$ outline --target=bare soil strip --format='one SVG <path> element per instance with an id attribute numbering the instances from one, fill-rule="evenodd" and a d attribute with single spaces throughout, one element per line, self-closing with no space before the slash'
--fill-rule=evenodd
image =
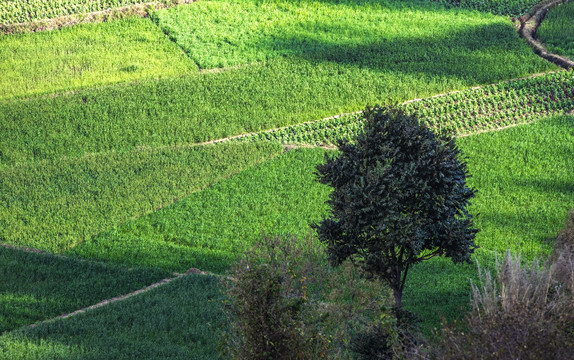
<path id="1" fill-rule="evenodd" d="M 567 2 L 568 0 L 546 0 L 532 9 L 526 14 L 519 18 L 520 24 L 519 33 L 529 44 L 533 49 L 536 54 L 553 63 L 566 69 L 574 69 L 574 62 L 567 58 L 549 52 L 541 42 L 536 39 L 536 31 L 543 20 L 547 12 L 552 8 Z"/>

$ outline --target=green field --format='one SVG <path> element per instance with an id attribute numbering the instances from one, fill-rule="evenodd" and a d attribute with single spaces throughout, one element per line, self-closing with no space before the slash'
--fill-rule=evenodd
<path id="1" fill-rule="evenodd" d="M 217 277 L 200 276 L 187 276 L 144 294 L 121 302 L 112 304 L 71 318 L 45 323 L 33 328 L 25 328 L 0 335 L 0 359 L 12 360 L 29 359 L 131 359 L 137 358 L 154 359 L 218 359 L 217 344 L 217 334 L 227 325 L 221 309 L 220 294 Z"/>
<path id="2" fill-rule="evenodd" d="M 144 149 L 130 153 L 93 154 L 77 158 L 67 158 L 56 161 L 43 161 L 0 168 L 0 224 L 0 237 L 3 242 L 37 248 L 55 253 L 59 253 L 88 241 L 101 232 L 164 207 L 210 185 L 278 154 L 282 149 L 280 145 L 271 143 L 257 144 L 228 143 L 200 147 L 180 148 L 154 150 Z"/>
<path id="3" fill-rule="evenodd" d="M 572 20 L 574 17 L 574 2 L 570 1 L 549 10 L 537 31 L 537 36 L 540 40 L 548 49 L 552 53 L 570 58 L 574 61 L 574 28 L 572 25 Z"/>
<path id="4" fill-rule="evenodd" d="M 18 250 L 0 247 L 0 273 L 3 281 L 0 282 L 0 334 L 4 332 L 28 325 L 89 306 L 103 300 L 139 289 L 159 280 L 172 276 L 169 272 L 157 269 L 136 267 L 132 268 L 83 260 L 78 260 L 47 254 L 28 253 Z"/>
<path id="5" fill-rule="evenodd" d="M 59 30 L 40 33 L 0 36 L 0 80 L 0 101 L 10 98 L 74 90 L 106 84 L 151 78 L 174 77 L 197 72 L 197 67 L 147 19 L 132 18 L 124 20 L 97 24 L 84 24 Z"/>
<path id="6" fill-rule="evenodd" d="M 5 135 L 0 147 L 0 165 L 112 150 L 129 151 L 141 146 L 153 147 L 194 143 L 314 120 L 340 113 L 361 110 L 368 103 L 396 102 L 555 69 L 554 65 L 540 59 L 520 40 L 507 19 L 486 14 L 457 10 L 447 10 L 435 4 L 400 1 L 388 9 L 377 5 L 362 5 L 379 16 L 391 18 L 393 26 L 399 19 L 394 13 L 402 13 L 405 20 L 399 27 L 405 34 L 400 36 L 392 26 L 370 29 L 359 22 L 355 25 L 360 31 L 353 36 L 319 44 L 317 49 L 298 43 L 294 54 L 220 72 L 195 74 L 160 80 L 149 80 L 90 88 L 65 94 L 0 100 L 0 131 Z M 181 13 L 189 18 L 191 10 L 213 3 L 208 1 L 158 12 L 163 20 Z M 30 71 L 20 70 L 19 80 L 11 82 L 5 87 L 12 97 L 26 89 Z M 49 35 L 58 38 L 62 32 L 0 37 L 0 41 L 28 43 L 32 39 Z M 88 25 L 96 32 L 121 27 L 114 22 Z M 37 87 L 73 89 L 68 84 L 56 86 L 50 82 L 34 82 L 31 86 L 38 91 Z M 214 43 L 222 42 L 231 30 L 216 29 Z M 317 7 L 328 14 L 337 6 L 318 3 Z M 203 24 L 217 26 L 217 19 L 212 16 L 204 19 Z M 285 27 L 284 32 L 296 37 L 298 28 Z M 110 81 L 105 77 L 91 80 L 92 86 Z M 344 5 L 341 11 L 350 16 L 355 7 Z M 342 31 L 335 26 L 327 29 L 338 37 Z M 388 34 L 389 40 L 381 40 L 375 30 Z M 44 64 L 43 71 L 52 73 L 54 69 L 51 64 Z M 197 51 L 209 49 L 213 43 L 204 43 Z M 128 24 L 149 21 L 145 19 L 127 20 Z M 294 5 L 274 3 L 275 8 L 282 4 L 293 11 Z M 224 2 L 214 2 L 215 6 L 232 6 Z M 22 63 L 31 62 L 32 57 L 23 57 Z M 350 46 L 348 41 L 355 41 L 362 46 Z M 218 52 L 212 52 L 214 59 L 221 57 Z M 11 66 L 12 62 L 7 60 L 1 66 Z M 163 67 L 154 76 L 162 76 Z M 254 3 L 245 1 L 246 9 Z M 33 59 L 45 57 L 37 53 Z M 71 33 L 79 28 L 65 29 Z M 109 69 L 124 74 L 121 69 Z M 366 17 L 372 12 L 362 11 Z M 221 55 L 230 61 L 229 55 Z"/>
<path id="7" fill-rule="evenodd" d="M 356 113 L 369 104 L 399 103 L 418 98 L 425 99 L 399 105 L 442 134 L 470 136 L 456 138 L 472 175 L 468 182 L 478 190 L 470 210 L 475 216 L 479 264 L 491 269 L 495 256 L 508 250 L 524 255 L 525 261 L 549 254 L 568 210 L 574 207 L 573 168 L 574 116 L 573 72 L 558 72 L 510 82 L 506 80 L 559 69 L 536 56 L 516 33 L 509 17 L 524 13 L 534 1 L 465 0 L 309 1 L 203 0 L 196 3 L 151 12 L 151 17 L 84 24 L 52 31 L 15 35 L 0 35 L 0 211 L 0 243 L 42 249 L 50 255 L 0 247 L 0 359 L 30 359 L 217 358 L 218 332 L 227 327 L 217 275 L 189 275 L 140 295 L 74 316 L 28 326 L 143 287 L 193 267 L 222 275 L 263 232 L 270 235 L 309 235 L 309 225 L 327 215 L 328 188 L 315 180 L 315 166 L 337 151 L 307 146 L 332 143 L 353 137 L 362 126 L 359 114 L 303 124 L 342 113 Z M 437 259 L 415 266 L 408 278 L 404 306 L 422 316 L 427 333 L 439 326 L 441 314 L 451 321 L 469 306 L 470 279 L 477 279 L 476 265 L 455 266 L 447 259 Z M 45 19 L 69 13 L 80 13 L 129 4 L 136 1 L 9 1 L 0 4 L 0 23 Z M 203 142 L 252 133 L 241 140 L 209 144 Z M 435 98 L 430 95 L 463 90 Z M 519 125 L 502 131 L 479 132 Z M 497 83 L 476 89 L 469 87 Z"/>

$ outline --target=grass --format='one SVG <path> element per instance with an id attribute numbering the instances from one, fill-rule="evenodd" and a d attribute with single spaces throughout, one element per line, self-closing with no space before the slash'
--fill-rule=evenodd
<path id="1" fill-rule="evenodd" d="M 570 1 L 549 10 L 537 31 L 537 36 L 544 44 L 550 52 L 568 57 L 574 61 L 574 29 L 572 26 L 572 20 L 574 17 L 574 2 Z"/>
<path id="2" fill-rule="evenodd" d="M 574 207 L 574 162 L 571 149 L 574 138 L 574 116 L 559 116 L 528 125 L 515 127 L 504 131 L 487 133 L 460 139 L 457 142 L 469 159 L 469 171 L 473 176 L 470 183 L 480 191 L 471 210 L 479 215 L 475 223 L 481 229 L 479 245 L 486 249 L 502 253 L 506 250 L 522 254 L 527 258 L 549 254 L 558 231 L 562 228 L 565 216 L 569 209 Z"/>
<path id="3" fill-rule="evenodd" d="M 85 307 L 106 299 L 142 288 L 164 278 L 171 276 L 168 272 L 157 269 L 143 268 L 131 268 L 82 260 L 76 260 L 48 254 L 29 253 L 24 251 L 0 247 L 0 334 L 25 325 L 31 324 Z"/>
<path id="4" fill-rule="evenodd" d="M 244 169 L 248 168 L 280 153 L 282 149 L 281 145 L 269 143 L 252 144 L 247 146 L 229 143 L 187 148 L 143 149 L 129 153 L 107 153 L 17 165 L 0 169 L 0 238 L 2 242 L 37 248 L 56 253 L 61 252 L 85 242 L 101 232 L 120 225 L 125 222 L 159 209 Z"/>
<path id="5" fill-rule="evenodd" d="M 468 168 L 472 176 L 467 183 L 479 190 L 470 209 L 471 213 L 476 214 L 475 225 L 480 230 L 475 241 L 481 247 L 477 252 L 478 261 L 483 269 L 492 269 L 495 262 L 495 253 L 502 257 L 507 249 L 516 254 L 522 254 L 524 260 L 531 260 L 535 257 L 544 258 L 550 254 L 557 234 L 563 228 L 565 216 L 574 205 L 574 175 L 570 169 L 574 168 L 574 158 L 571 150 L 574 139 L 574 116 L 558 116 L 541 120 L 533 124 L 519 126 L 501 131 L 481 134 L 457 139 L 457 143 L 467 158 Z M 455 266 L 447 259 L 435 259 L 430 262 L 415 266 L 409 276 L 404 297 L 405 306 L 420 314 L 425 320 L 425 327 L 429 330 L 440 327 L 440 314 L 451 321 L 459 317 L 461 307 L 468 310 L 470 303 L 470 279 L 478 280 L 477 268 L 473 265 Z"/>
<path id="6" fill-rule="evenodd" d="M 122 264 L 155 266 L 174 271 L 184 271 L 191 267 L 222 273 L 226 271 L 231 263 L 265 231 L 269 235 L 294 233 L 303 236 L 309 232 L 309 223 L 320 220 L 326 209 L 324 202 L 329 190 L 314 180 L 314 165 L 323 160 L 324 149 L 299 149 L 287 153 L 243 172 L 149 215 L 131 221 L 118 228 L 105 232 L 71 249 L 70 253 L 84 257 L 115 261 Z"/>
<path id="7" fill-rule="evenodd" d="M 53 31 L 37 33 L 6 36 L 0 36 L 0 80 L 0 100 L 31 95 L 66 91 L 106 84 L 150 78 L 172 77 L 197 72 L 197 67 L 148 19 L 130 18 L 128 19 L 97 24 L 85 24 Z"/>
<path id="8" fill-rule="evenodd" d="M 468 71 L 469 58 L 474 58 L 472 68 L 476 69 L 488 63 L 490 72 L 498 72 L 510 64 L 492 60 L 504 57 L 504 62 L 513 61 L 529 52 L 518 39 L 509 21 L 503 17 L 461 10 L 448 10 L 431 2 L 424 3 L 411 1 L 363 2 L 287 1 L 277 0 L 266 2 L 254 0 L 231 1 L 225 0 L 200 1 L 186 6 L 157 11 L 152 16 L 156 23 L 202 68 L 215 68 L 254 63 L 280 57 L 295 57 L 353 65 L 376 69 L 401 70 L 407 67 L 412 72 L 446 74 L 459 71 L 461 76 Z"/>
<path id="9" fill-rule="evenodd" d="M 574 109 L 574 71 L 563 71 L 529 78 L 521 79 L 448 94 L 402 104 L 398 106 L 409 114 L 416 114 L 421 122 L 441 135 L 456 136 L 468 135 L 476 132 L 532 122 L 542 117 L 563 114 Z M 285 144 L 310 144 L 315 145 L 336 144 L 338 140 L 352 140 L 363 127 L 362 113 L 352 113 L 308 123 L 294 125 L 278 129 L 256 133 L 234 139 L 234 141 L 257 141 L 262 140 L 279 141 Z"/>
<path id="10" fill-rule="evenodd" d="M 529 257 L 548 253 L 552 238 L 561 227 L 565 214 L 574 204 L 571 168 L 572 160 L 566 147 L 573 142 L 574 116 L 560 116 L 498 132 L 486 133 L 456 140 L 468 158 L 469 169 L 473 175 L 469 184 L 479 189 L 471 211 L 480 213 L 475 222 L 481 230 L 477 237 L 479 261 L 484 268 L 492 267 L 495 251 L 509 249 Z M 238 250 L 245 245 L 237 243 L 238 238 L 246 243 L 258 236 L 260 225 L 265 222 L 272 223 L 268 233 L 295 232 L 304 234 L 307 222 L 325 213 L 326 188 L 316 183 L 310 174 L 314 165 L 321 161 L 325 151 L 317 149 L 298 149 L 217 184 L 184 200 L 99 237 L 99 245 L 115 245 L 122 248 L 121 242 L 131 238 L 149 245 L 149 255 L 158 254 L 155 244 L 165 241 L 200 247 Z M 204 355 L 191 356 L 189 351 L 205 351 L 215 357 L 216 340 L 204 323 L 218 324 L 215 328 L 223 326 L 218 299 L 218 282 L 203 277 L 201 286 L 196 284 L 194 278 L 186 278 L 144 295 L 72 318 L 4 334 L 0 340 L 4 350 L 3 357 L 9 359 L 40 357 L 40 353 L 47 357 L 118 358 L 140 355 L 149 358 L 186 357 L 199 358 Z M 475 265 L 454 265 L 447 259 L 434 259 L 412 268 L 404 295 L 405 307 L 424 317 L 427 331 L 439 326 L 441 314 L 449 320 L 456 319 L 469 304 L 469 278 L 477 278 Z M 178 265 L 179 253 L 166 251 L 163 261 Z M 554 176 L 563 186 L 555 187 L 543 180 Z M 138 261 L 132 258 L 127 247 L 122 262 Z M 500 212 L 516 211 L 519 216 L 500 216 Z M 490 184 L 496 178 L 502 186 L 491 188 Z M 206 234 L 204 238 L 194 242 L 194 234 Z M 545 146 L 549 138 L 557 140 L 553 146 Z M 227 264 L 235 258 L 235 254 L 228 252 Z M 532 178 L 543 179 L 523 186 Z M 324 188 L 320 195 L 314 187 Z M 197 229 L 198 224 L 204 224 L 204 229 Z M 505 196 L 497 196 L 502 188 Z"/>
<path id="11" fill-rule="evenodd" d="M 259 237 L 263 228 L 269 235 L 291 233 L 303 235 L 308 231 L 307 225 L 327 214 L 325 203 L 329 189 L 313 180 L 314 165 L 322 161 L 324 151 L 319 149 L 298 149 L 244 172 L 162 210 L 131 222 L 115 230 L 104 233 L 73 250 L 81 256 L 111 259 L 120 263 L 153 265 L 172 270 L 180 270 L 192 266 L 222 273 L 241 250 Z M 572 158 L 567 150 L 574 139 L 573 116 L 562 116 L 543 120 L 534 124 L 457 139 L 458 143 L 468 160 L 469 170 L 473 176 L 468 183 L 479 190 L 470 211 L 477 215 L 475 225 L 481 230 L 477 236 L 479 262 L 487 267 L 494 262 L 494 252 L 503 253 L 507 248 L 528 258 L 547 255 L 552 247 L 555 235 L 562 226 L 565 214 L 574 206 L 572 168 Z M 438 326 L 440 322 L 439 313 L 450 319 L 457 317 L 459 307 L 468 305 L 469 278 L 476 276 L 476 269 L 473 265 L 455 266 L 446 259 L 437 259 L 413 268 L 405 295 L 405 305 L 423 316 L 431 326 Z M 108 248 L 108 253 L 98 254 L 95 249 Z M 434 274 L 430 284 L 428 274 Z"/>
<path id="12" fill-rule="evenodd" d="M 23 99 L 0 99 L 0 132 L 4 135 L 0 147 L 0 166 L 45 159 L 58 159 L 63 156 L 81 156 L 85 153 L 108 151 L 130 151 L 140 146 L 156 147 L 194 143 L 314 120 L 340 113 L 363 109 L 366 103 L 397 102 L 553 69 L 555 66 L 538 58 L 519 38 L 506 18 L 472 12 L 461 12 L 409 1 L 404 5 L 393 5 L 407 22 L 397 26 L 405 31 L 405 36 L 398 36 L 390 25 L 386 28 L 364 29 L 362 23 L 357 23 L 359 34 L 339 40 L 316 39 L 316 49 L 295 40 L 293 51 L 300 53 L 221 72 L 194 74 L 176 78 L 107 85 L 54 96 L 34 96 Z M 51 35 L 47 33 L 0 38 L 17 46 L 18 40 Z M 370 4 L 380 15 L 398 21 L 396 14 Z M 354 9 L 368 18 L 369 13 L 360 7 L 342 6 L 348 16 Z M 165 16 L 204 5 L 197 3 L 161 14 Z M 342 30 L 324 23 L 329 37 L 340 35 Z M 111 23 L 90 25 L 94 31 L 119 24 Z M 317 5 L 327 14 L 337 8 L 331 4 Z M 21 57 L 23 63 L 45 57 L 39 52 L 32 57 Z M 110 31 L 118 36 L 130 38 L 123 29 Z M 374 30 L 390 35 L 388 40 L 382 40 Z M 34 79 L 27 70 L 20 73 L 21 77 Z M 8 90 L 22 85 L 11 81 Z M 432 22 L 433 16 L 442 21 L 439 25 Z M 216 32 L 221 41 L 226 32 Z M 54 73 L 53 68 L 48 66 L 43 71 Z M 146 22 L 144 18 L 129 22 Z M 147 59 L 141 53 L 136 59 Z M 130 66 L 133 62 L 126 62 L 122 67 Z M 357 40 L 356 46 L 347 42 Z M 292 5 L 284 4 L 289 9 L 294 9 Z M 211 18 L 198 21 L 217 20 Z"/>
<path id="13" fill-rule="evenodd" d="M 217 359 L 218 334 L 226 325 L 220 302 L 221 295 L 218 286 L 219 278 L 197 275 L 184 277 L 139 296 L 66 319 L 48 322 L 32 328 L 25 328 L 3 334 L 0 338 L 0 359 L 115 359 Z"/>

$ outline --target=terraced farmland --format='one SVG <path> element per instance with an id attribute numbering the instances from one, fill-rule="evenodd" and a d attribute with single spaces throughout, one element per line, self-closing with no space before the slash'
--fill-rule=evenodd
<path id="1" fill-rule="evenodd" d="M 478 262 L 489 269 L 496 254 L 509 250 L 530 258 L 548 255 L 568 210 L 574 207 L 574 156 L 574 71 L 564 71 L 535 55 L 515 31 L 510 17 L 525 13 L 536 1 L 311 1 L 205 0 L 160 10 L 147 9 L 148 17 L 133 17 L 26 34 L 0 35 L 0 160 L 0 312 L 0 359 L 75 358 L 218 359 L 218 334 L 226 329 L 219 278 L 262 234 L 306 236 L 312 224 L 328 214 L 328 188 L 315 181 L 314 168 L 327 156 L 335 156 L 338 140 L 351 140 L 362 127 L 361 112 L 367 105 L 396 103 L 440 134 L 454 136 L 467 159 L 473 187 L 479 190 L 470 210 L 477 215 Z M 415 267 L 405 289 L 404 306 L 422 316 L 425 330 L 440 326 L 440 315 L 452 320 L 460 317 L 460 307 L 468 309 L 469 280 L 478 278 L 475 265 L 456 266 L 442 258 Z M 93 2 L 79 1 L 34 3 L 12 0 L 0 4 L 0 23 L 27 22 L 133 4 L 138 1 Z M 166 278 L 177 278 L 168 284 L 70 317 L 52 318 L 140 289 Z M 192 267 L 209 273 L 180 276 Z"/>

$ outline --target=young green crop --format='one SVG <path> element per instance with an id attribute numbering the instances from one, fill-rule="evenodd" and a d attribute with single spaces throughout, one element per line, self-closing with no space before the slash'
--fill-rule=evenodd
<path id="1" fill-rule="evenodd" d="M 219 359 L 218 348 L 218 334 L 227 325 L 220 301 L 222 295 L 218 286 L 220 279 L 211 276 L 191 275 L 173 281 L 166 285 L 153 289 L 146 293 L 69 318 L 41 324 L 33 328 L 27 327 L 0 335 L 1 359 L 19 360 L 28 359 L 114 359 Z"/>
<path id="2" fill-rule="evenodd" d="M 16 165 L 0 169 L 0 239 L 5 243 L 37 248 L 56 253 L 64 251 L 84 243 L 99 233 L 161 208 L 244 169 L 248 168 L 280 153 L 283 149 L 280 145 L 269 143 L 238 144 L 227 143 L 214 145 L 157 150 L 143 149 L 129 153 L 110 153 L 87 155 L 83 157 Z"/>
<path id="3" fill-rule="evenodd" d="M 327 210 L 324 203 L 328 198 L 328 188 L 317 183 L 313 175 L 316 165 L 322 161 L 325 151 L 318 149 L 298 149 L 248 170 L 161 210 L 104 233 L 73 249 L 74 254 L 88 258 L 109 259 L 119 263 L 152 265 L 179 271 L 192 267 L 220 272 L 225 271 L 238 254 L 264 231 L 269 234 L 283 234 L 292 233 L 303 235 L 308 231 L 308 223 L 320 220 Z M 481 264 L 487 266 L 494 262 L 494 252 L 503 253 L 506 249 L 522 253 L 528 258 L 547 255 L 551 248 L 555 234 L 562 227 L 564 216 L 574 205 L 574 194 L 568 186 L 574 181 L 574 161 L 567 150 L 574 141 L 574 116 L 562 116 L 542 120 L 532 124 L 519 126 L 502 131 L 481 134 L 458 139 L 457 143 L 466 157 L 471 177 L 468 184 L 479 190 L 469 210 L 476 216 L 476 225 L 480 230 L 475 241 L 481 248 L 477 253 Z M 458 268 L 440 259 L 413 268 L 411 285 L 405 291 L 405 307 L 422 315 L 431 328 L 440 324 L 440 313 L 453 320 L 467 302 L 470 286 L 468 278 L 476 275 L 476 268 L 470 265 Z M 428 282 L 428 273 L 435 274 L 436 286 L 427 292 L 421 292 L 418 284 Z"/>
<path id="4" fill-rule="evenodd" d="M 77 310 L 97 303 L 103 300 L 137 290 L 172 275 L 168 272 L 157 269 L 134 267 L 130 268 L 109 264 L 104 264 L 91 261 L 70 259 L 48 254 L 41 254 L 0 247 L 0 309 L 0 333 L 1 333 Z"/>
<path id="5" fill-rule="evenodd" d="M 191 267 L 223 273 L 237 257 L 264 232 L 270 235 L 281 234 L 296 234 L 302 236 L 309 232 L 309 224 L 320 219 L 326 209 L 324 202 L 330 189 L 314 181 L 314 166 L 322 160 L 325 151 L 320 149 L 299 149 L 287 153 L 242 172 L 160 210 L 93 237 L 73 248 L 68 252 L 79 256 L 136 265 L 148 265 L 175 271 L 184 271 Z"/>
<path id="6" fill-rule="evenodd" d="M 85 24 L 48 32 L 4 36 L 0 36 L 0 101 L 11 98 L 66 91 L 106 84 L 151 78 L 172 77 L 196 72 L 197 68 L 175 45 L 168 40 L 160 30 L 147 19 L 132 18 L 128 19 L 97 24 Z"/>
<path id="7" fill-rule="evenodd" d="M 513 58 L 511 53 L 524 48 L 524 44 L 517 42 L 518 37 L 508 19 L 490 14 L 461 10 L 447 9 L 432 2 L 407 1 L 369 2 L 294 1 L 278 0 L 269 1 L 245 0 L 239 1 L 214 0 L 197 2 L 192 5 L 157 11 L 151 17 L 201 68 L 218 68 L 264 61 L 279 57 L 289 57 L 332 62 L 387 71 L 402 71 L 407 67 L 409 72 L 439 75 L 451 72 L 463 75 L 467 67 L 477 68 L 489 63 L 489 72 L 499 72 L 504 63 Z M 508 57 L 505 61 L 494 61 L 495 57 Z M 465 64 L 469 56 L 477 61 Z"/>
<path id="8" fill-rule="evenodd" d="M 551 9 L 546 15 L 536 33 L 537 37 L 543 42 L 550 52 L 568 57 L 574 61 L 574 28 L 572 24 L 574 17 L 574 2 L 570 1 Z"/>
<path id="9" fill-rule="evenodd" d="M 110 150 L 129 151 L 141 146 L 153 147 L 201 142 L 319 119 L 338 113 L 361 110 L 366 103 L 399 102 L 556 68 L 539 58 L 522 42 L 506 19 L 476 12 L 448 11 L 441 7 L 408 2 L 387 10 L 376 4 L 358 4 L 339 8 L 334 5 L 314 3 L 321 11 L 316 20 L 325 22 L 327 39 L 313 52 L 301 42 L 293 49 L 303 52 L 221 72 L 194 74 L 172 79 L 144 80 L 129 84 L 119 84 L 52 96 L 0 100 L 0 132 L 4 136 L 0 145 L 0 166 L 29 161 L 60 158 Z M 358 33 L 338 40 L 346 31 L 336 26 L 336 22 L 328 23 L 325 16 L 336 10 L 353 20 L 355 12 L 370 19 L 370 10 L 390 20 L 389 24 L 374 23 L 372 30 L 357 17 L 357 23 L 348 25 Z M 89 24 L 95 29 L 107 29 L 118 37 L 131 37 L 119 25 L 103 24 Z M 12 81 L 0 89 L 21 95 L 26 92 L 19 81 Z M 162 13 L 164 17 L 201 6 L 201 2 Z M 231 30 L 220 29 L 213 32 L 215 42 L 222 42 Z M 45 91 L 55 91 L 54 85 L 39 83 L 30 84 L 35 92 L 45 85 Z M 23 64 L 36 61 L 44 55 L 40 53 L 21 58 Z M 32 44 L 46 34 L 29 34 Z M 206 15 L 206 19 L 195 19 L 198 23 L 218 20 Z M 6 37 L 1 39 L 18 47 L 18 41 Z M 25 71 L 19 76 L 32 78 L 36 75 Z M 209 49 L 209 43 L 204 43 L 197 50 Z M 63 38 L 64 43 L 73 46 L 70 38 Z M 43 70 L 53 76 L 53 69 L 48 67 Z M 293 13 L 297 8 L 287 3 L 287 7 Z M 28 37 L 15 37 L 26 44 Z M 352 47 L 351 40 L 364 45 Z M 308 21 L 315 21 L 311 14 L 306 14 Z M 379 31 L 389 38 L 383 41 Z M 442 21 L 436 25 L 433 19 Z M 284 31 L 296 31 L 288 27 Z"/>
<path id="10" fill-rule="evenodd" d="M 3 0 L 0 4 L 0 24 L 8 24 L 29 22 L 37 20 L 48 19 L 66 15 L 77 14 L 105 10 L 111 8 L 134 4 L 149 2 L 149 0 Z"/>
<path id="11" fill-rule="evenodd" d="M 568 112 L 574 109 L 574 71 L 567 71 L 502 83 L 405 103 L 398 106 L 408 113 L 417 114 L 420 120 L 435 131 L 443 135 L 456 136 L 467 135 L 480 131 L 530 122 L 541 117 Z M 338 140 L 350 140 L 362 129 L 362 114 L 348 114 L 315 122 L 296 125 L 237 138 L 233 141 L 256 141 L 260 140 L 277 141 L 286 144 L 301 144 L 324 145 L 336 144 Z"/>

